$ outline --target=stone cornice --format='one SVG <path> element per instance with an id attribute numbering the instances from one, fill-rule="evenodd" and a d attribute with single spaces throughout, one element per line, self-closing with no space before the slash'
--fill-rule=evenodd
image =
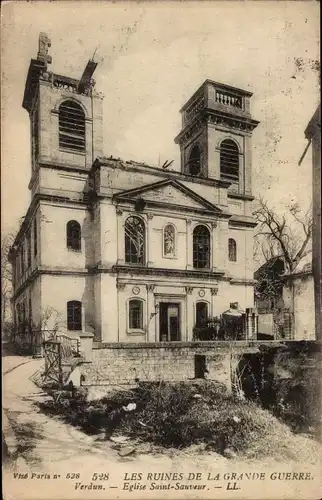
<path id="1" fill-rule="evenodd" d="M 252 201 L 256 198 L 253 195 L 240 193 L 230 192 L 227 193 L 228 198 L 235 199 L 239 199 L 247 201 Z"/>
<path id="2" fill-rule="evenodd" d="M 39 175 L 40 168 L 45 168 L 57 170 L 61 170 L 71 172 L 83 173 L 88 176 L 90 173 L 90 168 L 84 167 L 79 167 L 64 163 L 59 163 L 49 160 L 45 160 L 40 157 L 38 160 L 37 166 L 33 172 L 30 180 L 28 185 L 28 189 L 31 190 L 33 187 Z"/>
<path id="3" fill-rule="evenodd" d="M 209 108 L 204 108 L 195 118 L 192 122 L 188 123 L 178 135 L 175 139 L 176 144 L 183 145 L 207 123 L 210 124 L 223 126 L 237 130 L 246 134 L 251 132 L 256 128 L 259 123 L 260 122 L 247 116 L 237 115 L 231 115 L 222 111 Z"/>
<path id="4" fill-rule="evenodd" d="M 244 279 L 234 278 L 230 278 L 230 284 L 235 285 L 254 286 L 257 282 L 256 280 L 252 279 Z"/>
<path id="5" fill-rule="evenodd" d="M 135 275 L 157 276 L 178 277 L 187 278 L 208 279 L 215 279 L 222 278 L 226 272 L 222 270 L 192 270 L 164 268 L 151 268 L 143 266 L 127 265 L 115 265 L 111 267 L 97 266 L 91 269 L 93 273 L 108 273 L 120 275 L 128 274 Z"/>
<path id="6" fill-rule="evenodd" d="M 255 222 L 252 218 L 245 216 L 236 215 L 232 215 L 228 222 L 230 227 L 246 227 L 253 228 L 257 226 L 257 222 Z"/>
<path id="7" fill-rule="evenodd" d="M 17 288 L 11 300 L 15 300 L 35 279 L 41 275 L 64 276 L 70 276 L 74 277 L 85 276 L 92 274 L 88 269 L 79 270 L 75 269 L 68 269 L 48 267 L 39 266 L 32 271 L 28 276 L 24 282 Z"/>
<path id="8" fill-rule="evenodd" d="M 172 213 L 175 212 L 196 214 L 200 216 L 205 216 L 209 217 L 213 219 L 229 219 L 231 216 L 231 214 L 223 212 L 215 212 L 210 210 L 199 208 L 184 206 L 173 204 L 166 202 L 163 203 L 159 201 L 143 200 L 146 201 L 146 208 L 150 209 L 157 208 L 164 209 L 166 206 L 167 212 L 171 211 Z M 120 199 L 119 201 L 127 202 L 129 204 L 135 204 L 135 200 L 127 199 L 123 199 L 125 200 Z M 146 213 L 144 210 L 140 213 Z"/>
<path id="9" fill-rule="evenodd" d="M 56 276 L 82 277 L 91 276 L 99 274 L 108 274 L 120 276 L 124 276 L 129 274 L 132 276 L 149 276 L 173 278 L 193 279 L 202 282 L 207 279 L 209 285 L 209 279 L 213 279 L 216 286 L 219 281 L 226 281 L 236 285 L 253 286 L 257 281 L 253 279 L 240 279 L 229 276 L 225 276 L 225 271 L 219 269 L 213 270 L 186 270 L 163 268 L 149 268 L 144 266 L 126 265 L 116 265 L 108 267 L 100 264 L 85 269 L 65 268 L 38 266 L 28 275 L 26 279 L 15 291 L 12 298 L 13 301 L 17 299 L 22 292 L 35 280 L 41 275 Z M 194 283 L 190 286 L 198 287 L 199 285 Z M 184 282 L 179 284 L 184 286 Z"/>

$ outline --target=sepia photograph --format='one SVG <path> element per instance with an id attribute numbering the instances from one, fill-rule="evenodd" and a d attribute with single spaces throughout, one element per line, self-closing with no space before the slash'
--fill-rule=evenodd
<path id="1" fill-rule="evenodd" d="M 1 299 L 3 496 L 5 500 L 250 499 L 317 500 L 322 494 L 321 357 L 321 238 L 320 7 L 318 1 L 228 0 L 214 1 L 15 1 L 3 2 L 1 21 Z"/>

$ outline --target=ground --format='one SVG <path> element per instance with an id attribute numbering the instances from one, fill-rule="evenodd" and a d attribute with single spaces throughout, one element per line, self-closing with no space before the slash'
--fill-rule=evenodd
<path id="1" fill-rule="evenodd" d="M 204 480 L 209 473 L 214 478 L 219 471 L 256 471 L 263 470 L 264 466 L 276 471 L 315 470 L 316 458 L 305 453 L 307 464 L 303 465 L 282 464 L 274 462 L 262 464 L 256 463 L 246 463 L 239 460 L 229 460 L 220 455 L 196 446 L 184 450 L 168 450 L 164 452 L 153 450 L 147 445 L 141 445 L 131 442 L 128 446 L 133 446 L 136 452 L 124 457 L 120 456 L 116 445 L 111 441 L 101 440 L 94 436 L 89 436 L 54 417 L 44 416 L 34 404 L 49 396 L 35 385 L 31 378 L 42 366 L 44 360 L 11 355 L 3 351 L 3 385 L 4 391 L 3 410 L 7 424 L 2 427 L 11 452 L 15 448 L 13 458 L 7 461 L 4 470 L 4 498 L 34 498 L 36 489 L 38 498 L 53 498 L 50 492 L 54 489 L 59 498 L 79 498 L 81 484 L 98 485 L 92 481 L 94 473 L 109 474 L 109 480 L 99 482 L 105 490 L 95 492 L 95 498 L 106 498 L 108 489 L 114 494 L 112 487 L 116 485 L 125 497 L 139 495 L 141 491 L 129 493 L 124 487 L 125 474 L 140 473 L 145 477 L 148 472 L 181 472 L 186 480 L 189 473 L 201 473 Z M 201 498 L 206 498 L 225 488 L 225 497 L 236 497 L 236 493 L 227 491 L 227 480 L 220 481 L 203 481 L 206 490 L 198 492 Z M 283 484 L 283 488 L 289 488 L 289 498 L 297 498 L 293 495 L 299 492 L 303 483 L 294 485 L 291 481 Z M 146 497 L 163 498 L 171 496 L 171 491 L 147 492 Z M 196 491 L 183 491 L 181 497 L 196 498 Z M 15 478 L 14 473 L 28 474 L 28 480 Z M 251 485 L 250 481 L 241 483 L 244 494 Z M 275 481 L 271 481 L 271 487 L 276 489 L 276 495 L 281 488 Z M 48 478 L 37 479 L 36 473 L 46 473 Z M 304 447 L 309 447 L 310 443 L 303 438 L 301 442 Z M 255 490 L 250 489 L 250 495 L 256 498 Z M 274 498 L 272 489 L 269 498 Z M 58 478 L 53 482 L 54 473 Z M 128 483 L 133 485 L 135 480 Z M 80 474 L 79 481 L 76 474 Z"/>

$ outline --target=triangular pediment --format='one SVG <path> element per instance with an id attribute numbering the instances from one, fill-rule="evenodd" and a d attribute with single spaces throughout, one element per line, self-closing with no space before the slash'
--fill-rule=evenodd
<path id="1" fill-rule="evenodd" d="M 146 203 L 172 206 L 185 207 L 191 209 L 209 211 L 218 214 L 222 212 L 220 209 L 178 181 L 173 179 L 167 179 L 162 181 L 118 193 L 115 197 L 117 200 L 130 201 L 134 202 L 142 198 Z"/>

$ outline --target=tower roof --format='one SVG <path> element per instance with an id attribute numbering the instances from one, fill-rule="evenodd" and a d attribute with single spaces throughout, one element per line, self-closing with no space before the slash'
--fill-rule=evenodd
<path id="1" fill-rule="evenodd" d="M 250 97 L 254 94 L 253 93 L 245 90 L 215 81 L 210 79 L 206 79 L 194 93 L 188 101 L 184 104 L 180 110 L 181 113 L 186 110 L 186 109 L 196 98 L 206 87 L 210 86 L 214 87 L 219 90 L 226 91 L 243 96 L 247 96 Z"/>

